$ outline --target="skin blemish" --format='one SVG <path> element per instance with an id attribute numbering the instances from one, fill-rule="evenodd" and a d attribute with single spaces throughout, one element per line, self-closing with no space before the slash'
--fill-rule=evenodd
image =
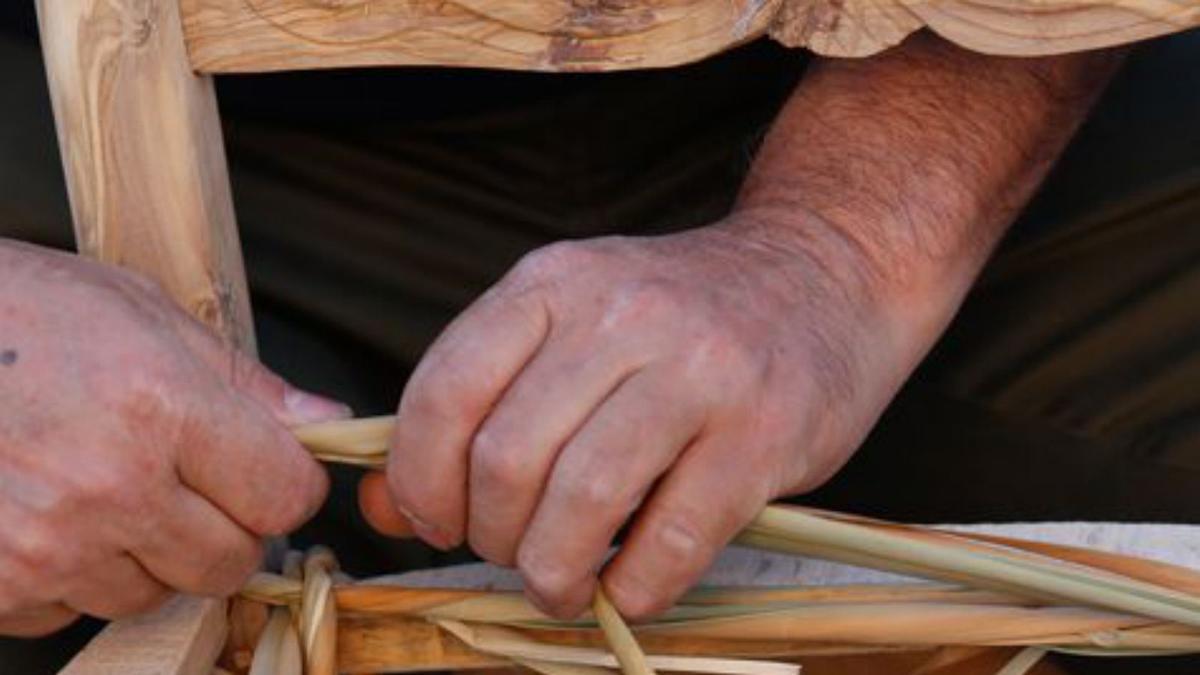
<path id="1" fill-rule="evenodd" d="M 19 357 L 18 351 L 14 349 L 5 349 L 0 351 L 0 366 L 6 366 L 4 367 L 13 366 L 18 361 Z"/>

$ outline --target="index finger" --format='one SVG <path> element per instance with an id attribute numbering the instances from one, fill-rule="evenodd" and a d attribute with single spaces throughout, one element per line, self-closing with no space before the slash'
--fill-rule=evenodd
<path id="1" fill-rule="evenodd" d="M 503 392 L 539 349 L 550 329 L 549 315 L 538 292 L 493 290 L 467 309 L 435 342 L 411 377 L 399 407 L 396 430 L 388 467 L 388 483 L 396 506 L 423 540 L 442 549 L 461 544 L 466 528 L 466 497 L 469 447 L 474 434 Z"/>
<path id="2" fill-rule="evenodd" d="M 200 413 L 186 420 L 177 437 L 177 467 L 181 482 L 201 494 L 242 527 L 259 536 L 285 535 L 311 517 L 323 502 L 328 486 L 327 474 L 286 428 L 258 403 L 229 389 L 225 390 L 212 396 Z"/>

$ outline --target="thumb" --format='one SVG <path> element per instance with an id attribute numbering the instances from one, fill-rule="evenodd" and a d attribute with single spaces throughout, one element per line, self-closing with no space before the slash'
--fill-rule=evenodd
<path id="1" fill-rule="evenodd" d="M 288 427 L 350 418 L 354 412 L 345 404 L 295 387 L 254 359 L 239 352 L 231 351 L 227 357 L 230 365 L 221 371 L 222 376 L 232 388 L 266 407 L 278 421 Z"/>
<path id="2" fill-rule="evenodd" d="M 255 359 L 241 352 L 220 338 L 205 326 L 190 317 L 185 317 L 179 333 L 193 353 L 211 368 L 230 388 L 264 406 L 278 422 L 288 427 L 350 418 L 354 412 L 345 404 L 295 387 Z"/>

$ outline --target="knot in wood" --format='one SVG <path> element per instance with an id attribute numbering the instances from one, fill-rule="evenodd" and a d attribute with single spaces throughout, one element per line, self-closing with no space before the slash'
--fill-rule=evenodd
<path id="1" fill-rule="evenodd" d="M 154 30 L 154 25 L 150 18 L 143 18 L 137 22 L 132 33 L 133 43 L 136 46 L 141 47 L 149 42 Z"/>
<path id="2" fill-rule="evenodd" d="M 136 48 L 141 48 L 150 44 L 160 22 L 160 17 L 163 11 L 163 0 L 133 0 L 125 2 L 115 3 L 111 6 L 119 12 L 123 42 L 127 45 Z"/>
<path id="3" fill-rule="evenodd" d="M 788 47 L 809 47 L 813 34 L 836 32 L 846 13 L 846 0 L 783 0 L 770 29 L 770 36 Z"/>

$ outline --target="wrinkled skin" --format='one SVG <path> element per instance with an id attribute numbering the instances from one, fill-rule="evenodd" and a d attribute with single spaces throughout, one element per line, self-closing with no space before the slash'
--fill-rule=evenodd
<path id="1" fill-rule="evenodd" d="M 891 391 L 873 381 L 876 392 L 858 392 L 869 355 L 886 350 L 885 331 L 864 308 L 872 301 L 813 261 L 800 245 L 783 248 L 756 237 L 757 219 L 746 213 L 715 226 L 659 238 L 611 238 L 557 244 L 531 254 L 446 330 L 414 373 L 399 409 L 399 423 L 388 476 L 398 513 L 389 518 L 383 497 L 363 496 L 369 512 L 384 525 L 410 523 L 418 536 L 443 548 L 466 542 L 488 561 L 520 568 L 531 596 L 547 610 L 566 617 L 586 607 L 615 532 L 640 508 L 634 529 L 605 577 L 608 591 L 626 614 L 636 618 L 653 614 L 696 581 L 719 548 L 772 498 L 809 489 L 829 477 L 844 461 Z M 877 398 L 861 418 L 831 413 L 853 393 Z M 375 478 L 365 491 L 383 489 Z"/>
<path id="2" fill-rule="evenodd" d="M 359 495 L 364 512 L 380 530 L 395 534 L 412 533 L 439 547 L 465 543 L 490 561 L 519 568 L 531 598 L 552 615 L 569 617 L 583 610 L 599 581 L 625 616 L 643 619 L 668 607 L 699 577 L 718 551 L 772 498 L 809 491 L 832 474 L 859 444 L 881 411 L 947 325 L 998 239 L 1046 173 L 1120 59 L 1114 52 L 1030 59 L 997 58 L 968 52 L 927 33 L 917 33 L 895 48 L 868 59 L 816 59 L 762 142 L 732 215 L 710 227 L 658 238 L 609 238 L 552 245 L 529 256 L 445 331 L 418 367 L 404 394 L 388 472 L 366 478 Z M 612 537 L 627 520 L 631 527 L 615 558 L 605 563 Z"/>
<path id="3" fill-rule="evenodd" d="M 80 613 L 113 619 L 155 607 L 173 590 L 209 595 L 234 593 L 260 563 L 263 537 L 287 533 L 308 518 L 327 494 L 327 477 L 287 432 L 288 424 L 332 419 L 349 414 L 344 406 L 298 391 L 255 362 L 230 350 L 209 331 L 178 309 L 154 285 L 134 275 L 75 257 L 0 240 L 0 431 L 0 634 L 30 636 L 48 633 L 72 621 Z"/>

